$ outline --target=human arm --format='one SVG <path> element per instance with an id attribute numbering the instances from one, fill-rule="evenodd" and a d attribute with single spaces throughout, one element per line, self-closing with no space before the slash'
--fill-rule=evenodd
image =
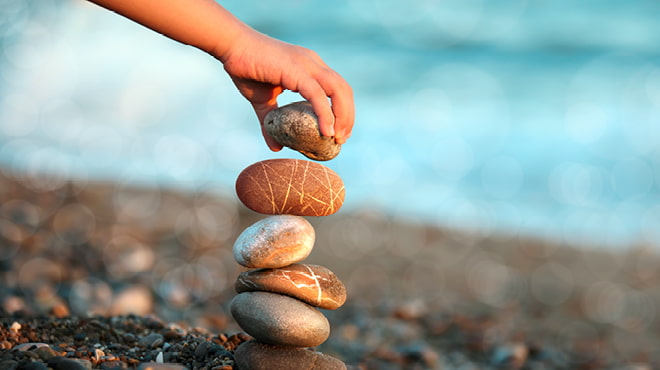
<path id="1" fill-rule="evenodd" d="M 210 54 L 220 61 L 243 96 L 251 103 L 262 127 L 262 133 L 269 147 L 276 151 L 282 147 L 264 132 L 263 123 L 266 114 L 277 107 L 277 96 L 285 90 L 295 91 L 310 102 L 319 119 L 320 132 L 324 136 L 334 136 L 337 143 L 344 143 L 350 135 L 354 120 L 354 106 L 352 89 L 341 76 L 327 66 L 317 54 L 310 50 L 283 42 L 260 33 L 246 25 L 213 0 L 89 0 L 99 5 L 116 12 L 172 39 L 193 46 Z"/>

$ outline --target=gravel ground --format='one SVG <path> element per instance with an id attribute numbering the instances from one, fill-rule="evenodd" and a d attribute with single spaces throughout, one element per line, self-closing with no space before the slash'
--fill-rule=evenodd
<path id="1" fill-rule="evenodd" d="M 660 260 L 656 246 L 641 244 L 613 251 L 592 246 L 495 234 L 486 229 L 456 231 L 431 227 L 369 209 L 356 212 L 341 211 L 332 216 L 310 219 L 317 232 L 316 246 L 307 262 L 330 267 L 347 286 L 349 299 L 339 310 L 324 311 L 333 328 L 329 340 L 315 349 L 345 362 L 350 368 L 373 369 L 660 369 L 660 322 L 655 318 L 660 306 Z M 233 369 L 233 350 L 248 338 L 227 314 L 235 277 L 243 270 L 233 260 L 230 248 L 240 231 L 262 217 L 243 208 L 232 194 L 208 187 L 184 193 L 161 188 L 146 188 L 124 183 L 94 183 L 5 172 L 0 174 L 0 369 L 122 369 Z"/>

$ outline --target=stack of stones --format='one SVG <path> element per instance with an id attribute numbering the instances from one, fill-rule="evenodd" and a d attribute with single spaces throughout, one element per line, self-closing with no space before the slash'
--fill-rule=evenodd
<path id="1" fill-rule="evenodd" d="M 230 309 L 233 317 L 242 329 L 255 339 L 240 345 L 235 354 L 236 365 L 240 370 L 259 369 L 346 369 L 344 363 L 336 359 L 308 349 L 324 342 L 330 335 L 330 323 L 318 308 L 331 310 L 340 307 L 346 300 L 346 288 L 332 271 L 323 266 L 300 263 L 311 253 L 315 240 L 315 230 L 304 216 L 326 216 L 335 213 L 343 203 L 345 192 L 343 182 L 334 171 L 316 162 L 294 159 L 272 159 L 255 163 L 242 171 L 236 181 L 237 194 L 242 203 L 253 211 L 270 216 L 258 221 L 244 230 L 235 242 L 233 252 L 236 262 L 249 269 L 238 276 L 235 287 L 238 294 L 232 301 Z M 266 117 L 266 127 L 270 135 L 281 143 L 317 160 L 329 160 L 338 154 L 339 146 L 318 133 L 317 120 L 308 102 L 300 102 L 277 109 Z"/>

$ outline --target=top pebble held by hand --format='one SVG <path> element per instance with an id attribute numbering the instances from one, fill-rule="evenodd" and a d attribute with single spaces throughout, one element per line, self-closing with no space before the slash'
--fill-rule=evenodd
<path id="1" fill-rule="evenodd" d="M 321 161 L 326 161 L 335 158 L 339 153 L 341 149 L 341 145 L 335 142 L 334 137 L 322 136 L 319 127 L 317 115 L 314 112 L 311 103 L 304 101 L 300 101 L 280 107 L 268 113 L 265 118 L 264 123 L 264 127 L 267 134 L 281 145 L 298 151 L 307 157 L 314 160 Z"/>

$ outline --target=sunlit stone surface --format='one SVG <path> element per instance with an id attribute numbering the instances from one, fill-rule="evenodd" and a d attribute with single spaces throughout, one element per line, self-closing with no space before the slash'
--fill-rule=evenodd
<path id="1" fill-rule="evenodd" d="M 272 159 L 258 162 L 247 167 L 239 175 L 236 181 L 236 191 L 239 198 L 244 205 L 256 212 L 266 214 L 289 214 L 301 216 L 326 216 L 337 212 L 344 202 L 345 190 L 342 179 L 333 171 L 327 167 L 317 163 L 305 160 L 287 159 Z"/>
<path id="2" fill-rule="evenodd" d="M 315 239 L 315 232 L 311 224 L 302 217 L 289 215 L 277 215 L 265 218 L 255 223 L 243 231 L 236 240 L 233 250 L 235 260 L 243 266 L 253 268 L 274 268 L 286 266 L 303 260 L 311 253 Z"/>
<path id="3" fill-rule="evenodd" d="M 268 134 L 282 145 L 298 151 L 307 157 L 314 160 L 325 161 L 335 158 L 339 153 L 341 149 L 341 145 L 335 143 L 334 137 L 327 137 L 321 136 L 318 125 L 318 118 L 314 112 L 311 104 L 307 101 L 302 101 L 289 104 L 278 108 L 268 113 L 264 121 L 264 126 Z"/>
<path id="4" fill-rule="evenodd" d="M 249 291 L 264 291 L 287 295 L 303 301 L 313 306 L 325 309 L 337 309 L 346 301 L 346 290 L 344 285 L 333 272 L 323 266 L 304 264 L 296 264 L 276 269 L 262 269 L 243 272 L 238 277 L 236 283 L 236 289 L 238 293 Z"/>

